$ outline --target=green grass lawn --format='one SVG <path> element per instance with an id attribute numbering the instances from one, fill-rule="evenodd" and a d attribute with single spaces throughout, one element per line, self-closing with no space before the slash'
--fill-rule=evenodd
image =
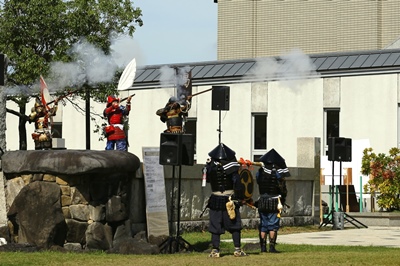
<path id="1" fill-rule="evenodd" d="M 197 250 L 194 252 L 183 252 L 170 254 L 148 255 L 131 255 L 109 254 L 104 252 L 84 253 L 75 253 L 69 252 L 65 253 L 48 251 L 27 253 L 17 252 L 4 252 L 0 253 L 0 265 L 114 265 L 149 265 L 153 266 L 160 265 L 191 265 L 195 266 L 208 265 L 302 265 L 400 265 L 400 249 L 393 248 L 377 247 L 319 246 L 278 244 L 279 249 L 283 253 L 276 254 L 264 253 L 260 254 L 258 245 L 254 244 L 244 244 L 243 247 L 249 256 L 238 258 L 233 257 L 233 247 L 232 243 L 221 242 L 221 251 L 222 257 L 218 258 L 208 258 L 210 239 L 210 235 L 207 231 L 197 233 L 186 233 L 181 236 Z M 282 228 L 280 234 L 296 233 L 301 232 L 309 232 L 315 230 L 332 230 L 328 228 L 319 228 L 312 225 L 312 227 L 288 227 Z M 243 238 L 250 238 L 257 237 L 257 230 L 243 230 L 242 235 Z M 222 236 L 223 239 L 228 239 L 232 236 L 228 233 Z"/>

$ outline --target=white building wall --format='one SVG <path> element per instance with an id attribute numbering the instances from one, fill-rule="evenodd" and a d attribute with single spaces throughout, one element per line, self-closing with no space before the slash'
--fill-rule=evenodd
<path id="1" fill-rule="evenodd" d="M 85 102 L 82 100 L 75 97 L 73 102 L 80 106 L 83 109 L 78 109 L 68 102 L 63 108 L 62 131 L 62 135 L 65 140 L 65 145 L 67 149 L 86 149 L 86 129 L 85 106 Z M 92 150 L 104 149 L 105 145 L 103 145 L 98 141 L 99 135 L 93 132 L 95 123 L 91 122 L 91 141 L 90 146 Z M 101 116 L 100 108 L 100 104 L 99 104 L 91 100 L 91 107 L 92 105 L 91 111 L 96 112 Z M 101 118 L 96 119 L 101 123 Z"/>
<path id="2" fill-rule="evenodd" d="M 369 139 L 372 148 L 378 153 L 388 153 L 389 149 L 393 147 L 397 147 L 397 118 L 398 98 L 397 93 L 398 89 L 397 78 L 397 74 L 373 75 L 353 77 L 343 77 L 341 83 L 340 136 L 355 139 Z"/>
<path id="3" fill-rule="evenodd" d="M 19 148 L 19 139 L 18 126 L 19 118 L 16 116 L 12 114 L 8 113 L 6 113 L 6 149 L 9 150 L 18 150 Z M 26 124 L 27 132 L 27 145 L 28 149 L 34 149 L 34 144 L 30 143 L 31 137 L 31 135 L 30 135 L 34 128 L 33 124 L 29 125 L 29 123 Z M 15 111 L 19 112 L 19 108 L 18 107 L 15 103 L 11 101 L 7 101 L 7 108 Z M 30 107 L 28 108 L 27 106 L 27 115 L 29 115 L 30 111 Z M 32 131 L 28 131 L 30 127 L 32 127 Z"/>
<path id="4" fill-rule="evenodd" d="M 160 147 L 160 135 L 166 128 L 166 124 L 160 121 L 160 117 L 156 115 L 156 111 L 161 108 L 164 108 L 170 97 L 175 95 L 175 92 L 173 88 L 167 88 L 165 89 L 142 90 L 131 92 L 136 94 L 132 99 L 131 111 L 129 117 L 129 124 L 130 126 L 128 139 L 130 147 L 129 145 L 128 151 L 138 156 L 141 161 L 142 159 L 142 147 Z"/>
<path id="5" fill-rule="evenodd" d="M 333 105 L 326 106 L 328 89 L 324 94 L 325 87 L 332 83 L 323 78 L 295 82 L 295 88 L 286 82 L 274 81 L 257 83 L 225 84 L 230 87 L 230 111 L 221 111 L 221 141 L 236 152 L 237 158 L 251 159 L 251 140 L 252 136 L 251 121 L 252 112 L 267 112 L 267 149 L 275 148 L 285 159 L 289 167 L 297 167 L 297 137 L 318 137 L 324 140 L 324 107 L 340 107 L 340 136 L 357 140 L 369 140 L 373 151 L 387 153 L 390 148 L 397 146 L 397 138 L 398 124 L 397 117 L 399 90 L 397 73 L 384 75 L 369 75 L 334 78 L 334 94 L 328 97 L 335 97 Z M 159 147 L 160 135 L 167 127 L 156 114 L 157 110 L 164 107 L 170 97 L 176 93 L 174 88 L 140 90 L 128 92 L 120 97 L 136 94 L 132 99 L 132 109 L 129 119 L 130 128 L 128 137 L 130 145 L 128 150 L 142 159 L 142 147 Z M 218 145 L 219 111 L 211 110 L 212 92 L 207 92 L 193 98 L 189 117 L 197 117 L 197 163 L 202 164 L 206 161 L 209 152 Z M 86 149 L 85 112 L 78 111 L 69 103 L 62 108 L 63 136 L 67 149 Z M 12 114 L 6 113 L 7 130 L 6 134 L 7 150 L 15 150 L 19 149 L 18 118 Z M 99 141 L 99 133 L 92 133 L 96 123 L 91 122 L 91 150 L 104 150 L 106 140 Z M 35 149 L 31 135 L 35 125 L 26 123 L 28 150 Z M 104 102 L 100 104 L 92 101 L 93 112 L 101 115 L 105 106 Z M 209 89 L 212 85 L 193 87 L 193 93 Z M 9 101 L 6 107 L 18 111 L 17 105 Z M 75 98 L 74 102 L 80 104 L 84 111 L 84 102 Z M 33 100 L 27 107 L 27 116 L 33 104 Z M 98 117 L 98 123 L 105 121 Z"/>
<path id="6" fill-rule="evenodd" d="M 267 113 L 268 111 L 268 84 L 269 83 L 266 82 L 262 83 L 254 83 L 252 84 L 251 97 L 251 105 L 252 109 L 251 112 L 258 113 Z"/>
<path id="7" fill-rule="evenodd" d="M 277 81 L 269 83 L 268 94 L 268 103 L 267 150 L 274 148 L 286 160 L 286 164 L 290 167 L 295 167 L 297 163 L 297 137 L 322 137 L 323 131 L 323 78 L 319 79 L 312 79 L 305 81 L 294 82 L 295 86 L 288 87 L 289 83 Z"/>
<path id="8" fill-rule="evenodd" d="M 230 87 L 230 102 L 229 111 L 221 111 L 221 142 L 236 152 L 237 160 L 241 157 L 245 159 L 250 159 L 251 151 L 251 83 L 245 83 L 241 84 L 225 84 Z M 201 95 L 198 96 L 197 123 L 197 163 L 205 163 L 209 152 L 215 148 L 219 143 L 219 115 L 219 111 L 211 110 L 212 93 Z"/>

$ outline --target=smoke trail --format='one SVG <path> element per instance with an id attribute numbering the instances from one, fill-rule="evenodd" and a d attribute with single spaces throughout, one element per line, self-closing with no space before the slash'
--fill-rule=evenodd
<path id="1" fill-rule="evenodd" d="M 190 66 L 186 66 L 178 69 L 169 67 L 170 66 L 162 66 L 160 69 L 160 85 L 163 87 L 170 87 L 174 86 L 177 88 L 176 95 L 171 95 L 171 97 L 175 100 L 188 96 L 187 93 L 183 88 L 188 81 L 188 74 L 191 69 Z"/>
<path id="2" fill-rule="evenodd" d="M 304 54 L 298 49 L 294 49 L 287 54 L 283 55 L 278 59 L 274 58 L 260 58 L 256 59 L 256 63 L 251 69 L 245 78 L 249 78 L 247 77 L 250 76 L 260 80 L 276 80 L 280 81 L 287 87 L 292 88 L 296 88 L 307 82 L 307 79 L 312 78 L 318 77 L 319 75 L 316 71 L 316 69 L 311 60 L 308 56 Z"/>
<path id="3" fill-rule="evenodd" d="M 39 91 L 39 87 L 37 88 L 33 87 L 29 87 L 25 85 L 13 85 L 15 86 L 10 86 L 4 87 L 4 94 L 8 96 L 24 95 L 28 96 L 38 92 Z"/>
<path id="4" fill-rule="evenodd" d="M 160 83 L 162 87 L 164 87 L 173 86 L 175 82 L 175 71 L 174 69 L 170 67 L 165 65 L 160 68 Z"/>
<path id="5" fill-rule="evenodd" d="M 128 36 L 121 36 L 115 38 L 111 40 L 111 56 L 114 60 L 120 69 L 125 68 L 134 57 L 138 65 L 141 65 L 144 60 L 143 52 L 139 44 L 132 37 Z"/>
<path id="6" fill-rule="evenodd" d="M 50 90 L 61 90 L 67 87 L 80 87 L 84 84 L 87 83 L 92 86 L 98 83 L 107 82 L 112 82 L 116 71 L 123 70 L 130 61 L 134 58 L 139 59 L 141 58 L 139 45 L 133 40 L 134 39 L 127 36 L 122 36 L 111 40 L 111 51 L 110 55 L 106 55 L 102 50 L 91 44 L 84 39 L 72 46 L 69 52 L 74 58 L 74 62 L 55 62 L 51 64 L 51 69 L 50 74 L 51 80 L 47 82 Z"/>

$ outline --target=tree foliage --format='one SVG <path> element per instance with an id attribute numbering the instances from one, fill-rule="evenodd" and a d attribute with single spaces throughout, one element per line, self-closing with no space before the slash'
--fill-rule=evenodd
<path id="1" fill-rule="evenodd" d="M 367 193 L 370 192 L 372 196 L 377 196 L 377 202 L 379 206 L 388 210 L 389 211 L 400 210 L 400 149 L 396 148 L 391 148 L 388 155 L 382 153 L 376 154 L 374 153 L 372 148 L 368 148 L 363 151 L 362 166 L 362 174 L 371 176 L 369 182 L 364 185 L 364 189 Z"/>
<path id="2" fill-rule="evenodd" d="M 132 36 L 137 26 L 142 26 L 141 13 L 140 8 L 134 8 L 132 2 L 128 0 L 81 0 L 73 1 L 51 0 L 6 0 L 0 11 L 0 51 L 8 55 L 11 70 L 8 74 L 8 81 L 18 85 L 29 85 L 37 81 L 40 75 L 47 76 L 51 62 L 58 61 L 66 62 L 74 60 L 68 52 L 73 44 L 78 43 L 84 36 L 89 43 L 94 44 L 107 54 L 110 52 L 110 39 L 113 35 L 126 34 Z"/>
<path id="3" fill-rule="evenodd" d="M 141 8 L 135 8 L 132 1 L 127 0 L 6 0 L 0 6 L 0 52 L 8 55 L 7 87 L 13 86 L 24 89 L 13 90 L 13 95 L 8 95 L 8 99 L 17 103 L 21 113 L 25 114 L 26 104 L 33 92 L 32 85 L 39 82 L 39 75 L 48 76 L 52 62 L 72 62 L 75 56 L 69 52 L 71 47 L 84 39 L 103 51 L 106 55 L 110 53 L 111 39 L 121 35 L 127 35 L 132 36 L 138 26 L 143 26 Z M 97 84 L 97 90 L 90 93 L 93 100 L 105 99 L 104 95 L 115 92 L 115 86 L 108 84 Z M 20 116 L 20 138 L 21 130 L 26 122 L 21 120 L 23 116 Z M 56 88 L 60 90 L 68 88 Z"/>

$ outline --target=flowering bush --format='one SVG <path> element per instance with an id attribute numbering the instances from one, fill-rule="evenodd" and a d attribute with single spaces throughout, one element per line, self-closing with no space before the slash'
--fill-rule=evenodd
<path id="1" fill-rule="evenodd" d="M 376 196 L 378 192 L 379 194 L 377 197 L 377 202 L 379 206 L 388 210 L 389 211 L 400 210 L 400 149 L 396 148 L 391 148 L 389 151 L 389 155 L 381 154 L 383 153 L 375 154 L 372 148 L 367 148 L 363 150 L 362 166 L 361 173 L 365 175 L 369 175 L 370 179 L 367 184 L 364 185 L 364 190 L 366 193 L 370 192 L 372 196 Z"/>

